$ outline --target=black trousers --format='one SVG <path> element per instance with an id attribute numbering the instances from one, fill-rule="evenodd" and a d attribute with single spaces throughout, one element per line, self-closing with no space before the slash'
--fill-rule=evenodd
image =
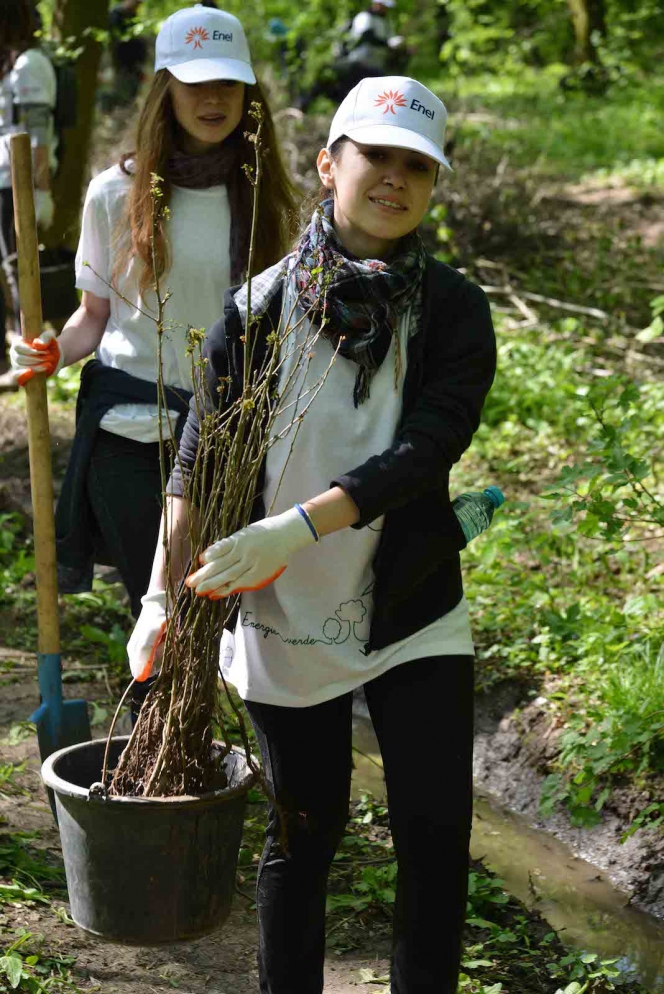
<path id="1" fill-rule="evenodd" d="M 472 811 L 473 661 L 471 656 L 440 656 L 402 663 L 363 687 L 384 763 L 391 828 L 398 868 L 394 913 L 391 994 L 456 994 L 467 900 L 469 843 Z M 246 702 L 259 742 L 266 776 L 278 801 L 285 808 L 287 848 L 280 846 L 278 813 L 272 808 L 256 884 L 259 927 L 259 970 L 261 994 L 321 994 L 323 987 L 326 888 L 330 866 L 348 819 L 352 757 L 352 697 L 350 693 L 313 707 L 293 708 Z"/>
<path id="2" fill-rule="evenodd" d="M 132 615 L 137 618 L 141 610 L 141 598 L 147 590 L 156 548 L 162 507 L 162 484 L 159 460 L 159 444 L 140 442 L 98 429 L 89 468 L 87 482 L 89 502 L 93 510 L 96 525 L 128 591 Z"/>
<path id="3" fill-rule="evenodd" d="M 99 531 L 128 592 L 132 615 L 137 618 L 141 610 L 141 598 L 147 591 L 158 538 L 162 506 L 162 483 L 159 458 L 159 443 L 143 443 L 98 429 L 87 478 L 88 495 Z M 153 680 L 149 680 L 142 684 L 136 684 L 132 692 L 131 713 L 134 722 Z"/>

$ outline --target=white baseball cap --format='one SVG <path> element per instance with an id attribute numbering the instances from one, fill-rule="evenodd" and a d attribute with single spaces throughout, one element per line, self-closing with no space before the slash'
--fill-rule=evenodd
<path id="1" fill-rule="evenodd" d="M 372 4 L 383 6 L 387 8 L 395 8 L 396 4 L 395 0 L 371 0 Z"/>
<path id="2" fill-rule="evenodd" d="M 427 88 L 412 78 L 399 76 L 365 78 L 356 85 L 343 100 L 333 119 L 328 140 L 328 148 L 343 135 L 364 144 L 405 148 L 423 153 L 450 170 L 450 165 L 444 153 L 444 145 L 447 111 L 442 101 Z"/>
<path id="3" fill-rule="evenodd" d="M 155 71 L 166 68 L 177 79 L 185 83 L 194 83 L 223 79 L 236 80 L 249 84 L 255 84 L 256 80 L 251 64 L 249 48 L 244 30 L 239 20 L 231 13 L 197 4 L 193 7 L 180 10 L 166 19 L 157 35 L 156 48 Z"/>

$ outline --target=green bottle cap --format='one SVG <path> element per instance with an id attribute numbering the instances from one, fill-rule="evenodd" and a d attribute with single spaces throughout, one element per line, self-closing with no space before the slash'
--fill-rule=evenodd
<path id="1" fill-rule="evenodd" d="M 501 490 L 496 486 L 491 485 L 483 491 L 492 501 L 496 508 L 500 507 L 505 501 L 505 497 Z"/>

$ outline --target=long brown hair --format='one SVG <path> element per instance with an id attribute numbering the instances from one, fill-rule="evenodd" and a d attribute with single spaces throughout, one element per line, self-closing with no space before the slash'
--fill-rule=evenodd
<path id="1" fill-rule="evenodd" d="M 36 14 L 33 8 L 32 0 L 1 0 L 0 7 L 0 77 L 11 69 L 12 52 L 22 52 L 37 42 L 32 39 L 38 26 Z"/>
<path id="2" fill-rule="evenodd" d="M 133 180 L 127 207 L 127 217 L 130 240 L 126 235 L 127 227 L 117 231 L 118 259 L 114 274 L 115 279 L 124 270 L 132 254 L 140 259 L 142 266 L 138 288 L 142 294 L 152 285 L 155 273 L 161 277 L 169 268 L 169 249 L 163 223 L 159 223 L 155 234 L 153 259 L 153 174 L 161 177 L 162 204 L 168 205 L 172 192 L 167 163 L 174 150 L 177 129 L 170 91 L 170 73 L 166 68 L 155 73 L 138 121 L 135 151 L 122 156 L 120 166 L 128 173 L 127 163 L 131 158 Z M 298 193 L 287 172 L 281 156 L 273 119 L 262 86 L 258 83 L 245 86 L 243 115 L 235 133 L 241 145 L 240 166 L 254 163 L 254 146 L 243 135 L 256 131 L 256 124 L 249 111 L 253 102 L 260 103 L 263 114 L 263 176 L 258 196 L 258 216 L 260 220 L 260 233 L 254 248 L 254 273 L 259 272 L 274 264 L 287 253 L 297 226 Z"/>

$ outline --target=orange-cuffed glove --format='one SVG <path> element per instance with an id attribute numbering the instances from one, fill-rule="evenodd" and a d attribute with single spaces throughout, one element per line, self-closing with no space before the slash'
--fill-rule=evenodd
<path id="1" fill-rule="evenodd" d="M 31 342 L 27 342 L 22 339 L 15 340 L 10 349 L 10 359 L 13 370 L 18 374 L 17 381 L 20 386 L 24 386 L 36 373 L 42 373 L 49 377 L 55 375 L 62 367 L 64 363 L 64 355 L 53 330 L 47 330 Z"/>
<path id="2" fill-rule="evenodd" d="M 201 568 L 189 576 L 185 582 L 198 596 L 207 596 L 214 600 L 241 592 L 261 589 L 278 578 L 285 570 L 291 555 L 318 540 L 318 535 L 308 516 L 300 506 L 295 507 L 281 514 L 263 519 L 208 547 L 200 556 Z"/>
<path id="3" fill-rule="evenodd" d="M 155 670 L 157 652 L 162 644 L 165 635 L 167 620 L 166 591 L 160 590 L 147 593 L 141 600 L 143 607 L 127 645 L 127 650 L 132 676 L 139 682 L 143 682 L 149 678 Z"/>

